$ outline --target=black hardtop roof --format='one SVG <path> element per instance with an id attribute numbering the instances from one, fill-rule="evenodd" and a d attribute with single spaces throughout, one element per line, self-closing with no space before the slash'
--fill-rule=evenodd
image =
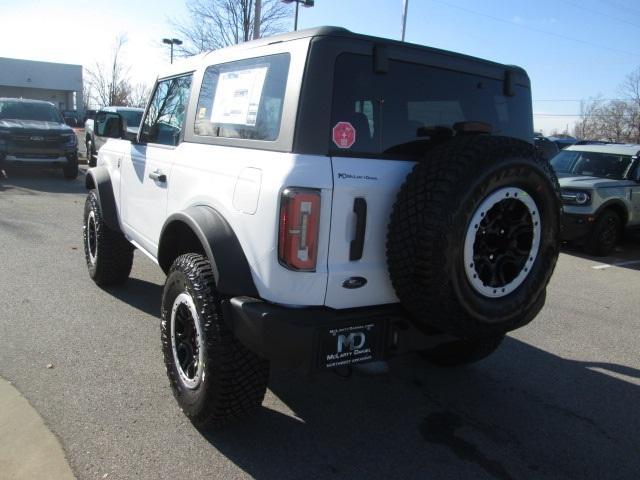
<path id="1" fill-rule="evenodd" d="M 51 102 L 41 100 L 29 99 L 20 98 L 4 97 L 0 97 L 0 101 L 12 101 L 24 103 L 45 104 L 56 107 L 54 106 L 56 105 Z"/>
<path id="2" fill-rule="evenodd" d="M 400 48 L 414 49 L 456 57 L 462 58 L 493 65 L 497 67 L 521 70 L 525 74 L 524 69 L 514 65 L 507 65 L 489 60 L 460 53 L 397 40 L 356 33 L 342 27 L 330 26 L 321 26 L 272 36 L 250 41 L 233 46 L 230 48 L 250 48 L 280 42 L 285 42 L 303 38 L 316 37 L 339 37 L 347 39 L 353 39 L 371 42 L 375 44 L 379 44 L 388 45 Z"/>

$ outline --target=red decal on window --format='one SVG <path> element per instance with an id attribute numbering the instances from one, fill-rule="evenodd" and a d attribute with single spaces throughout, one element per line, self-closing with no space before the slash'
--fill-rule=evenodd
<path id="1" fill-rule="evenodd" d="M 356 131 L 352 125 L 348 122 L 338 122 L 333 128 L 332 133 L 332 137 L 333 141 L 338 148 L 344 149 L 352 147 L 356 140 Z"/>

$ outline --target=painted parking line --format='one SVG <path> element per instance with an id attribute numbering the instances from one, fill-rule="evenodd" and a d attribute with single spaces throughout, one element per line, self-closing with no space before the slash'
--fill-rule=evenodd
<path id="1" fill-rule="evenodd" d="M 611 267 L 626 266 L 631 265 L 640 264 L 640 260 L 634 260 L 632 261 L 627 261 L 615 262 L 611 264 L 604 264 L 593 266 L 592 267 L 593 269 L 600 270 L 606 269 Z"/>

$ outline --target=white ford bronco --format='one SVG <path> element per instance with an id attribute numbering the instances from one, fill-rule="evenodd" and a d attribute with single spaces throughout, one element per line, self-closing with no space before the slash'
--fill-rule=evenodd
<path id="1" fill-rule="evenodd" d="M 193 58 L 158 77 L 136 140 L 129 139 L 125 118 L 112 112 L 106 141 L 85 180 L 89 192 L 84 213 L 84 246 L 90 277 L 100 286 L 125 283 L 131 269 L 134 248 L 146 254 L 167 273 L 161 308 L 161 334 L 165 364 L 173 392 L 183 411 L 197 427 L 215 427 L 255 411 L 264 399 L 271 362 L 311 372 L 382 360 L 407 352 L 418 352 L 441 366 L 473 362 L 495 351 L 506 333 L 530 322 L 544 305 L 546 287 L 558 257 L 561 208 L 557 181 L 547 162 L 536 155 L 533 139 L 530 81 L 522 69 L 421 46 L 355 34 L 341 28 L 325 27 L 253 41 Z"/>

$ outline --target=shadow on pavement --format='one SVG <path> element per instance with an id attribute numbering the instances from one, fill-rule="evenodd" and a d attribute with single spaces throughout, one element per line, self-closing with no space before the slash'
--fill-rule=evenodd
<path id="1" fill-rule="evenodd" d="M 627 232 L 621 242 L 617 245 L 609 256 L 601 257 L 587 255 L 579 246 L 568 244 L 563 244 L 562 249 L 562 253 L 600 263 L 601 264 L 608 265 L 635 270 L 640 270 L 640 235 L 636 232 Z"/>
<path id="2" fill-rule="evenodd" d="M 84 184 L 85 169 L 81 167 L 77 179 L 73 180 L 63 178 L 62 168 L 52 168 L 32 167 L 27 166 L 21 167 L 4 168 L 7 172 L 8 178 L 0 180 L 0 192 L 7 191 L 28 195 L 36 195 L 40 193 L 87 193 Z"/>
<path id="3" fill-rule="evenodd" d="M 347 381 L 329 373 L 308 377 L 280 370 L 273 371 L 269 389 L 293 412 L 287 416 L 269 408 L 269 397 L 257 418 L 220 432 L 203 434 L 210 443 L 251 476 L 260 479 L 346 477 L 357 478 L 488 478 L 510 479 L 533 478 L 640 478 L 640 416 L 638 412 L 640 371 L 627 366 L 566 360 L 509 337 L 497 353 L 475 366 L 449 370 L 427 366 L 416 355 L 394 360 L 390 374 L 377 377 L 354 376 Z"/>
<path id="4" fill-rule="evenodd" d="M 131 277 L 127 281 L 124 287 L 111 287 L 105 288 L 105 291 L 122 301 L 143 312 L 153 316 L 159 319 L 162 292 L 163 286 L 150 282 L 136 278 Z"/>

